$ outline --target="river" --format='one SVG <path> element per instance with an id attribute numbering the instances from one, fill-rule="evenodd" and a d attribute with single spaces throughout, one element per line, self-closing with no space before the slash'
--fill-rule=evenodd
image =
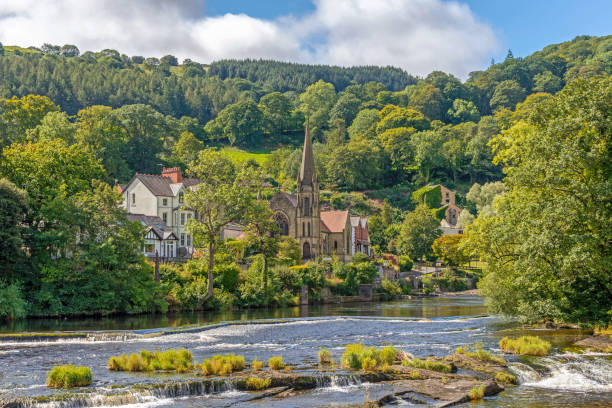
<path id="1" fill-rule="evenodd" d="M 120 317 L 100 319 L 31 319 L 0 326 L 0 333 L 44 331 L 88 332 L 95 334 L 89 339 L 63 339 L 40 341 L 0 341 L 0 401 L 16 397 L 49 395 L 60 391 L 51 390 L 44 385 L 46 374 L 54 365 L 65 364 L 87 365 L 92 368 L 94 381 L 90 387 L 92 398 L 69 406 L 99 405 L 94 395 L 128 384 L 158 383 L 170 380 L 184 380 L 191 377 L 186 374 L 148 374 L 111 372 L 105 367 L 108 356 L 136 352 L 142 349 L 159 350 L 182 347 L 190 350 L 197 361 L 222 353 L 243 354 L 248 362 L 257 357 L 260 361 L 279 354 L 296 369 L 312 366 L 321 347 L 329 349 L 337 360 L 346 344 L 362 342 L 366 345 L 379 346 L 391 344 L 418 357 L 447 355 L 460 345 L 481 342 L 486 349 L 499 353 L 498 339 L 506 335 L 519 333 L 514 322 L 487 315 L 482 298 L 454 296 L 408 300 L 380 303 L 311 306 L 295 308 L 154 316 Z M 554 348 L 549 356 L 529 359 L 507 357 L 521 384 L 508 388 L 500 394 L 465 406 L 476 407 L 612 407 L 612 363 L 610 355 L 594 353 L 578 354 L 561 350 L 582 336 L 578 331 L 542 331 L 538 333 L 553 343 Z M 201 395 L 182 395 L 176 392 L 145 396 L 130 402 L 130 407 L 158 406 L 203 407 L 328 407 L 363 402 L 365 398 L 385 391 L 384 385 L 342 381 L 284 399 L 268 399 L 261 401 L 247 401 L 247 393 L 221 387 L 216 393 Z M 151 338 L 130 335 L 155 332 L 158 328 L 186 328 L 190 330 Z M 229 321 L 233 324 L 214 324 Z"/>

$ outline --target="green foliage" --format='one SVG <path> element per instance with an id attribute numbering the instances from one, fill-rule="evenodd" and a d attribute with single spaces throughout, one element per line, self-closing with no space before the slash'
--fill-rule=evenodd
<path id="1" fill-rule="evenodd" d="M 89 367 L 71 365 L 54 366 L 52 370 L 47 373 L 47 386 L 54 388 L 68 388 L 88 386 L 92 383 L 92 373 Z"/>
<path id="2" fill-rule="evenodd" d="M 371 347 L 366 347 L 361 343 L 356 344 L 348 344 L 346 347 L 341 359 L 342 365 L 346 368 L 357 370 L 365 370 L 370 371 L 379 370 L 386 366 L 393 364 L 397 355 L 398 351 L 390 346 L 386 347 L 381 350 Z"/>
<path id="3" fill-rule="evenodd" d="M 17 319 L 25 317 L 28 309 L 27 304 L 23 297 L 20 285 L 17 283 L 6 284 L 0 281 L 0 321 L 4 319 Z"/>
<path id="4" fill-rule="evenodd" d="M 271 357 L 268 361 L 268 365 L 271 370 L 281 370 L 285 368 L 285 364 L 284 364 L 282 356 L 273 356 L 275 357 Z"/>
<path id="5" fill-rule="evenodd" d="M 111 356 L 107 363 L 109 370 L 114 371 L 146 372 L 149 371 L 175 371 L 181 373 L 189 371 L 193 368 L 193 358 L 190 351 L 183 349 L 159 351 L 152 352 L 145 350 L 141 350 L 140 353 L 133 353 L 130 355 L 124 354 L 117 356 Z"/>
<path id="6" fill-rule="evenodd" d="M 319 349 L 318 355 L 319 363 L 323 365 L 329 365 L 333 363 L 332 356 L 331 352 L 329 350 L 325 349 L 321 349 L 320 351 Z"/>
<path id="7" fill-rule="evenodd" d="M 404 271 L 407 272 L 411 270 L 413 265 L 413 261 L 412 260 L 409 256 L 405 255 L 400 255 L 398 258 L 398 262 L 400 269 L 400 271 Z"/>
<path id="8" fill-rule="evenodd" d="M 408 213 L 402 224 L 398 240 L 397 246 L 401 254 L 407 255 L 412 259 L 421 259 L 422 257 L 431 253 L 431 246 L 436 238 L 440 237 L 439 223 L 432 215 L 426 205 L 420 205 L 412 212 Z"/>
<path id="9" fill-rule="evenodd" d="M 479 400 L 483 398 L 484 398 L 484 387 L 485 386 L 481 385 L 480 386 L 476 386 L 471 389 L 468 394 L 468 398 L 473 401 L 475 400 Z"/>
<path id="10" fill-rule="evenodd" d="M 535 336 L 522 336 L 518 338 L 514 338 L 504 337 L 500 342 L 500 348 L 504 351 L 515 354 L 538 356 L 543 356 L 547 354 L 551 348 L 551 344 L 547 341 L 541 339 Z"/>
<path id="11" fill-rule="evenodd" d="M 23 262 L 24 254 L 22 248 L 24 241 L 23 236 L 25 229 L 23 225 L 29 205 L 29 199 L 26 191 L 19 189 L 16 185 L 5 179 L 0 179 L 0 277 L 8 279 L 14 278 L 19 266 L 19 262 Z M 0 316 L 4 315 L 0 310 Z M 6 313 L 10 316 L 13 313 Z"/>
<path id="12" fill-rule="evenodd" d="M 611 109 L 612 80 L 608 77 L 574 80 L 553 98 L 548 98 L 534 107 L 525 119 L 519 121 L 492 141 L 496 154 L 495 161 L 504 164 L 506 193 L 494 200 L 495 217 L 478 217 L 467 231 L 469 248 L 489 265 L 479 285 L 492 312 L 518 316 L 524 320 L 556 319 L 583 322 L 609 322 L 612 305 L 609 293 L 609 272 L 612 268 L 612 251 L 609 243 L 612 239 L 612 210 L 608 204 L 612 199 L 609 184 L 611 170 L 609 147 L 612 128 L 608 113 Z"/>
<path id="13" fill-rule="evenodd" d="M 245 364 L 245 358 L 241 355 L 226 354 L 225 356 L 219 355 L 214 356 L 210 359 L 204 359 L 202 366 L 202 373 L 207 376 L 214 375 L 223 375 L 221 376 L 229 375 L 233 372 L 241 371 L 244 370 Z"/>
<path id="14" fill-rule="evenodd" d="M 454 235 L 447 235 L 437 238 L 432 245 L 433 254 L 448 265 L 462 265 L 470 260 L 469 254 L 464 249 L 461 245 L 465 238 L 463 234 L 458 234 Z"/>
<path id="15" fill-rule="evenodd" d="M 246 380 L 246 388 L 249 390 L 258 391 L 263 390 L 269 388 L 271 384 L 271 380 L 270 378 L 264 379 L 265 378 L 252 377 L 248 377 Z"/>
<path id="16" fill-rule="evenodd" d="M 494 379 L 496 379 L 494 380 L 503 384 L 507 384 L 514 385 L 518 384 L 518 382 L 517 377 L 509 373 L 503 372 L 501 372 L 501 371 L 496 373 Z"/>
<path id="17" fill-rule="evenodd" d="M 402 290 L 400 286 L 399 285 L 392 282 L 385 278 L 386 279 L 383 279 L 381 283 L 381 287 L 384 291 L 385 292 L 392 297 L 397 297 L 401 295 L 402 295 Z"/>
<path id="18" fill-rule="evenodd" d="M 261 370 L 263 366 L 263 362 L 258 360 L 255 358 L 252 362 L 252 369 L 255 373 L 256 372 Z"/>
<path id="19" fill-rule="evenodd" d="M 448 373 L 452 372 L 452 366 L 449 364 L 447 364 L 428 358 L 424 360 L 416 358 L 402 360 L 402 366 L 424 369 L 440 372 Z"/>
<path id="20" fill-rule="evenodd" d="M 416 206 L 424 204 L 431 209 L 436 209 L 441 206 L 442 201 L 442 197 L 440 184 L 435 186 L 426 186 L 419 189 L 413 192 L 411 197 L 413 202 Z"/>
<path id="21" fill-rule="evenodd" d="M 486 363 L 490 362 L 501 365 L 505 365 L 505 359 L 501 356 L 497 356 L 493 355 L 490 351 L 484 349 L 483 343 L 477 343 L 472 346 L 460 346 L 455 350 L 455 354 L 462 354 Z"/>

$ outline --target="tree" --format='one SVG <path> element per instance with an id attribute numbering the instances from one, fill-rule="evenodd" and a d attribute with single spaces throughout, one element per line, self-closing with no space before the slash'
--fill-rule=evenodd
<path id="1" fill-rule="evenodd" d="M 26 131 L 34 128 L 39 125 L 48 112 L 52 112 L 59 111 L 59 107 L 55 104 L 46 96 L 30 95 L 19 98 L 15 96 L 0 102 L 0 132 L 2 136 L 1 144 L 5 146 L 15 142 L 21 143 L 25 141 Z"/>
<path id="2" fill-rule="evenodd" d="M 495 215 L 495 210 L 493 205 L 495 197 L 499 196 L 505 192 L 506 190 L 504 183 L 500 181 L 501 182 L 496 182 L 486 183 L 483 185 L 476 183 L 471 187 L 466 196 L 467 200 L 475 205 L 478 215 L 487 216 L 491 216 Z"/>
<path id="3" fill-rule="evenodd" d="M 80 52 L 77 46 L 69 44 L 64 44 L 61 48 L 59 52 L 61 56 L 68 57 L 74 57 L 79 56 Z"/>
<path id="4" fill-rule="evenodd" d="M 552 319 L 577 322 L 610 324 L 612 304 L 612 289 L 610 275 L 612 268 L 612 210 L 612 190 L 610 186 L 612 167 L 609 148 L 612 129 L 609 112 L 612 108 L 612 77 L 574 80 L 555 96 L 538 105 L 528 118 L 520 121 L 491 141 L 496 153 L 495 161 L 504 164 L 506 193 L 495 201 L 496 217 L 479 217 L 467 231 L 469 245 L 488 265 L 481 287 L 493 312 L 518 316 L 525 320 Z"/>
<path id="5" fill-rule="evenodd" d="M 355 139 L 337 147 L 332 151 L 325 163 L 325 169 L 328 179 L 333 181 L 342 189 L 350 190 L 372 188 L 376 186 L 380 183 L 383 174 L 381 150 L 376 144 L 364 139 Z"/>
<path id="6" fill-rule="evenodd" d="M 430 120 L 443 120 L 448 107 L 444 97 L 439 89 L 430 84 L 422 83 L 413 91 L 408 106 L 410 108 L 418 111 L 422 113 Z"/>
<path id="7" fill-rule="evenodd" d="M 189 166 L 192 162 L 196 160 L 200 151 L 204 149 L 204 144 L 199 140 L 190 132 L 185 131 L 180 134 L 179 139 L 172 148 L 173 155 L 184 165 Z"/>
<path id="8" fill-rule="evenodd" d="M 557 92 L 563 88 L 563 80 L 549 71 L 545 71 L 545 72 L 537 74 L 533 77 L 534 85 L 532 90 L 535 92 L 543 92 L 553 94 Z"/>
<path id="9" fill-rule="evenodd" d="M 204 149 L 199 153 L 198 160 L 192 163 L 189 173 L 203 181 L 192 191 L 186 192 L 186 204 L 200 216 L 189 221 L 188 227 L 194 239 L 194 244 L 199 247 L 206 246 L 208 259 L 208 284 L 206 296 L 198 303 L 202 304 L 213 295 L 213 281 L 214 257 L 220 234 L 225 226 L 230 223 L 242 221 L 250 210 L 253 200 L 252 191 L 248 188 L 253 181 L 248 166 L 236 169 L 232 161 L 225 154 L 209 149 Z"/>
<path id="10" fill-rule="evenodd" d="M 444 165 L 444 156 L 442 150 L 444 139 L 441 133 L 436 131 L 425 131 L 413 134 L 411 142 L 414 150 L 414 162 L 418 169 L 419 174 L 425 184 L 428 184 L 431 178 L 433 170 Z"/>
<path id="11" fill-rule="evenodd" d="M 73 143 L 75 138 L 75 134 L 77 126 L 68 120 L 68 115 L 63 112 L 53 111 L 46 114 L 41 121 L 41 123 L 33 129 L 28 129 L 27 134 L 29 140 L 33 141 L 46 140 L 50 140 L 58 138 L 65 140 L 69 144 Z"/>
<path id="12" fill-rule="evenodd" d="M 377 137 L 382 147 L 392 160 L 394 169 L 398 171 L 402 171 L 404 167 L 412 163 L 414 154 L 411 142 L 411 138 L 414 133 L 416 133 L 416 129 L 411 127 L 399 127 L 386 130 Z"/>
<path id="13" fill-rule="evenodd" d="M 17 265 L 24 255 L 23 246 L 24 221 L 29 205 L 27 192 L 18 188 L 12 183 L 5 179 L 0 179 L 0 276 L 12 280 Z"/>
<path id="14" fill-rule="evenodd" d="M 330 112 L 330 123 L 332 123 L 338 119 L 342 119 L 347 126 L 349 126 L 358 113 L 361 102 L 356 96 L 350 93 L 342 93 L 339 97 L 335 104 L 332 108 Z"/>
<path id="15" fill-rule="evenodd" d="M 310 129 L 312 136 L 315 140 L 322 140 L 323 132 L 327 127 L 330 116 L 330 112 L 336 100 L 336 94 L 333 84 L 320 80 L 315 83 L 307 87 L 304 93 L 299 96 L 301 104 L 300 109 L 304 114 L 309 123 Z"/>
<path id="16" fill-rule="evenodd" d="M 397 244 L 400 254 L 407 255 L 414 260 L 420 259 L 424 256 L 430 254 L 432 245 L 436 238 L 440 237 L 439 223 L 433 216 L 430 210 L 426 205 L 423 204 L 416 207 L 414 211 L 408 213 L 405 218 L 401 226 Z"/>
<path id="17" fill-rule="evenodd" d="M 176 57 L 172 55 L 165 55 L 160 59 L 160 63 L 163 65 L 174 66 L 178 66 L 178 61 Z"/>
<path id="18" fill-rule="evenodd" d="M 375 131 L 376 125 L 379 119 L 379 115 L 377 109 L 362 109 L 357 115 L 348 129 L 349 138 L 353 139 L 359 136 L 367 138 L 373 137 L 375 135 Z"/>
<path id="19" fill-rule="evenodd" d="M 264 128 L 270 135 L 279 135 L 285 131 L 290 130 L 290 123 L 291 113 L 293 106 L 291 100 L 286 96 L 278 92 L 274 92 L 267 94 L 260 99 L 258 106 L 263 115 Z"/>
<path id="20" fill-rule="evenodd" d="M 286 259 L 290 264 L 290 266 L 296 265 L 300 265 L 302 262 L 302 258 L 301 249 L 298 241 L 292 237 L 288 236 L 281 236 L 278 248 L 278 253 L 279 259 L 282 263 Z"/>
<path id="21" fill-rule="evenodd" d="M 519 83 L 513 80 L 506 80 L 499 83 L 496 87 L 490 101 L 490 109 L 497 110 L 504 107 L 506 108 L 513 109 L 518 102 L 520 102 L 525 98 L 526 94 L 525 90 L 521 87 Z"/>
<path id="22" fill-rule="evenodd" d="M 461 99 L 454 99 L 452 108 L 448 110 L 447 114 L 452 123 L 457 123 L 469 121 L 476 122 L 480 121 L 480 114 L 478 110 L 472 101 L 468 101 Z"/>
<path id="23" fill-rule="evenodd" d="M 434 255 L 446 263 L 447 265 L 456 266 L 462 265 L 470 260 L 469 253 L 467 253 L 461 245 L 461 244 L 464 239 L 464 234 L 458 234 L 454 235 L 445 235 L 438 238 L 432 243 L 432 248 Z"/>
<path id="24" fill-rule="evenodd" d="M 263 115 L 256 103 L 250 100 L 246 100 L 233 104 L 229 105 L 222 110 L 215 119 L 206 124 L 205 129 L 210 135 L 219 138 L 227 138 L 231 145 L 256 145 L 259 141 L 257 138 L 260 134 L 263 128 Z"/>
<path id="25" fill-rule="evenodd" d="M 387 104 L 379 113 L 379 121 L 376 127 L 376 131 L 379 135 L 389 129 L 402 128 L 412 128 L 419 131 L 429 129 L 430 123 L 428 119 L 420 112 L 413 109 L 409 109 Z"/>

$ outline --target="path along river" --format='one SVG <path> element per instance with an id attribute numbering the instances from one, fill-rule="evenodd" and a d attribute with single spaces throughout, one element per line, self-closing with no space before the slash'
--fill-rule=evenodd
<path id="1" fill-rule="evenodd" d="M 107 371 L 106 362 L 110 355 L 136 352 L 142 349 L 159 350 L 182 347 L 191 350 L 197 361 L 222 353 L 243 354 L 249 363 L 255 356 L 262 361 L 280 353 L 286 362 L 294 364 L 294 369 L 312 365 L 320 348 L 328 348 L 338 360 L 345 344 L 362 342 L 366 345 L 379 346 L 391 344 L 418 357 L 447 355 L 460 345 L 482 342 L 487 349 L 499 354 L 498 340 L 505 335 L 519 334 L 516 323 L 487 315 L 482 298 L 457 296 L 406 300 L 384 303 L 313 306 L 298 308 L 177 315 L 164 317 L 148 316 L 77 320 L 27 320 L 0 327 L 0 334 L 27 331 L 73 331 L 93 333 L 89 339 L 61 339 L 45 341 L 0 341 L 0 405 L 9 398 L 47 395 L 57 392 L 44 386 L 46 372 L 55 365 L 70 363 L 92 367 L 94 381 L 90 399 L 69 403 L 72 407 L 98 405 L 95 395 L 128 384 L 152 383 L 191 378 L 190 375 L 144 374 Z M 612 407 L 612 355 L 592 353 L 576 354 L 562 349 L 583 336 L 577 331 L 542 331 L 535 333 L 552 342 L 555 347 L 549 356 L 529 359 L 508 358 L 520 384 L 482 402 L 466 404 L 471 407 Z M 384 385 L 342 380 L 288 398 L 247 401 L 247 393 L 221 387 L 213 394 L 185 396 L 173 391 L 172 395 L 149 395 L 130 402 L 130 407 L 152 406 L 207 407 L 324 407 L 363 402 L 367 396 L 373 396 L 384 391 Z M 143 334 L 157 328 L 188 326 L 190 331 L 144 339 Z M 226 321 L 241 323 L 211 325 Z M 57 402 L 47 405 L 63 406 Z"/>

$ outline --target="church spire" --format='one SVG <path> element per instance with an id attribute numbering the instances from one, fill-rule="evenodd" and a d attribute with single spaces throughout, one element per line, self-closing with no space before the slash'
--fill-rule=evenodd
<path id="1" fill-rule="evenodd" d="M 312 143 L 309 132 L 309 127 L 308 122 L 305 131 L 305 135 L 303 153 L 301 166 L 300 171 L 298 177 L 298 188 L 302 185 L 313 185 L 317 180 L 315 169 L 314 158 Z"/>

